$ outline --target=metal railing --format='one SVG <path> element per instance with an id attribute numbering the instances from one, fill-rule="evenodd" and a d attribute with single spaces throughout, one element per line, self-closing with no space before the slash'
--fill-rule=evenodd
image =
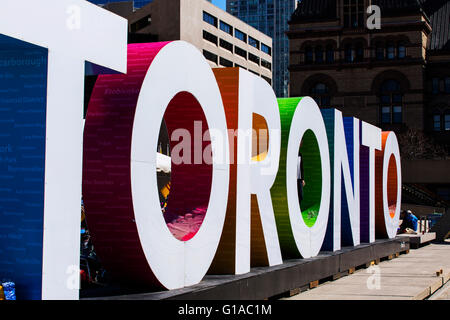
<path id="1" fill-rule="evenodd" d="M 421 234 L 423 234 L 429 232 L 432 227 L 437 223 L 442 216 L 442 214 L 432 214 L 424 216 L 420 216 L 418 220 L 418 225 L 417 232 Z"/>

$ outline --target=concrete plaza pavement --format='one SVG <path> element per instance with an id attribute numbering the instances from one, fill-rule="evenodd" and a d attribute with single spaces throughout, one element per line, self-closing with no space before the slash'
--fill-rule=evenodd
<path id="1" fill-rule="evenodd" d="M 440 289 L 433 294 L 429 299 L 430 300 L 450 300 L 450 281 L 449 281 Z"/>
<path id="2" fill-rule="evenodd" d="M 366 269 L 361 269 L 350 275 L 337 280 L 324 283 L 315 288 L 286 299 L 287 300 L 402 300 L 445 299 L 450 299 L 450 241 L 440 244 L 431 244 L 418 249 L 412 250 L 407 254 L 403 254 L 392 260 L 383 261 Z"/>

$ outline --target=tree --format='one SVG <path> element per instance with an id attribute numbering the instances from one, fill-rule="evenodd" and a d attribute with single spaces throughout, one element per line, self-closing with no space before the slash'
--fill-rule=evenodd
<path id="1" fill-rule="evenodd" d="M 422 131 L 410 128 L 406 131 L 398 135 L 399 144 L 402 157 L 407 160 L 432 159 L 448 159 L 450 158 L 448 145 L 446 146 L 436 143 L 433 138 L 427 135 Z"/>

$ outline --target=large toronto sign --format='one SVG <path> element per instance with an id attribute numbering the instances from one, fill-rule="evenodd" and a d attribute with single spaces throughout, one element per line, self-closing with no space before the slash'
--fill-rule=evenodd
<path id="1" fill-rule="evenodd" d="M 156 288 L 174 289 L 199 283 L 206 274 L 245 274 L 254 266 L 275 266 L 287 259 L 315 257 L 322 251 L 338 251 L 342 247 L 374 242 L 378 238 L 395 238 L 399 220 L 401 197 L 401 172 L 399 146 L 395 135 L 333 109 L 321 110 L 310 97 L 277 99 L 270 85 L 258 76 L 239 68 L 211 68 L 198 49 L 183 41 L 127 45 L 127 21 L 85 1 L 79 0 L 1 0 L 0 9 L 0 278 L 9 278 L 16 282 L 18 296 L 24 299 L 77 299 L 79 290 L 80 202 L 83 195 L 86 215 L 96 250 L 108 272 L 121 281 Z M 157 174 L 158 144 L 162 122 L 170 139 L 171 158 L 170 191 L 167 206 L 161 211 Z M 83 132 L 84 78 L 86 74 L 99 74 L 90 99 Z M 181 224 L 190 219 L 197 221 L 195 230 L 181 229 Z M 298 183 L 301 170 L 303 185 Z"/>

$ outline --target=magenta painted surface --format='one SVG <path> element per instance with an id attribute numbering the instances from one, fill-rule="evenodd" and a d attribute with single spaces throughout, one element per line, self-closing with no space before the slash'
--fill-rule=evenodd
<path id="1" fill-rule="evenodd" d="M 184 241 L 188 240 L 193 237 L 200 227 L 205 216 L 209 201 L 212 179 L 212 166 L 205 162 L 201 152 L 195 158 L 195 142 L 202 146 L 200 151 L 204 150 L 211 144 L 207 141 L 202 141 L 202 137 L 208 129 L 208 125 L 204 114 L 199 103 L 192 94 L 185 92 L 180 92 L 171 100 L 165 112 L 164 117 L 170 138 L 175 130 L 182 129 L 189 131 L 191 137 L 190 148 L 185 148 L 185 150 L 190 156 L 185 163 L 179 164 L 174 164 L 179 162 L 173 160 L 178 154 L 173 152 L 175 145 L 179 143 L 178 141 L 171 142 L 172 157 L 171 180 L 171 186 L 167 205 L 164 216 L 170 230 L 177 239 Z M 196 122 L 199 131 L 196 135 L 194 128 Z M 184 155 L 184 152 L 179 154 Z"/>
<path id="2" fill-rule="evenodd" d="M 168 224 L 169 229 L 174 236 L 178 239 L 182 241 L 187 241 L 194 237 L 200 228 L 205 217 L 207 208 L 202 206 L 201 208 L 197 208 L 186 214 L 178 216 Z"/>
<path id="3" fill-rule="evenodd" d="M 128 74 L 99 76 L 93 91 L 87 113 L 84 136 L 83 193 L 88 228 L 91 232 L 95 248 L 105 269 L 117 279 L 127 282 L 131 282 L 153 286 L 161 286 L 149 267 L 141 245 L 134 217 L 131 188 L 131 165 L 130 161 L 132 132 L 136 106 L 141 86 L 148 69 L 154 58 L 167 43 L 132 44 L 128 46 Z M 172 160 L 171 185 L 168 203 L 164 215 L 168 228 L 174 236 L 181 241 L 187 241 L 195 236 L 204 220 L 209 200 L 212 177 L 212 166 L 203 161 L 199 163 L 194 163 L 194 141 L 190 141 L 191 162 L 176 165 Z M 194 122 L 201 123 L 201 135 L 208 129 L 207 121 L 199 103 L 193 95 L 187 92 L 179 92 L 168 104 L 164 117 L 170 137 L 174 130 L 182 128 L 188 130 L 194 139 Z M 200 140 L 202 150 L 211 143 Z M 148 146 L 156 151 L 157 146 Z M 175 146 L 171 142 L 171 150 Z"/>
<path id="4" fill-rule="evenodd" d="M 163 43 L 135 44 L 128 45 L 128 73 L 116 75 L 100 75 L 93 91 L 87 112 L 84 135 L 83 176 L 83 195 L 88 226 L 92 235 L 94 246 L 104 266 L 117 280 L 160 287 L 160 284 L 153 274 L 147 262 L 140 243 L 137 227 L 135 222 L 131 195 L 130 162 L 131 143 L 133 122 L 139 91 L 147 71 L 154 58 L 158 53 L 168 42 Z"/>

